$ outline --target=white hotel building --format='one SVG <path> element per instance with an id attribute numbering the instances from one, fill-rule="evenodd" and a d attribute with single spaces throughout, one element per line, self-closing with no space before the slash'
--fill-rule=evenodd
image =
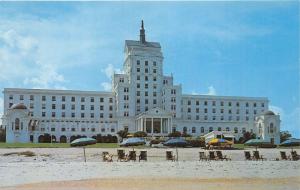
<path id="1" fill-rule="evenodd" d="M 50 134 L 58 142 L 69 142 L 78 135 L 92 137 L 98 134 L 105 135 L 109 134 L 114 135 L 120 130 L 128 130 L 129 132 L 144 131 L 150 136 L 164 136 L 173 131 L 185 132 L 194 136 L 200 136 L 212 131 L 233 131 L 237 140 L 247 131 L 256 133 L 257 136 L 275 143 L 279 144 L 280 120 L 279 116 L 268 110 L 268 99 L 263 97 L 214 96 L 206 95 L 190 95 L 182 93 L 182 87 L 173 83 L 173 76 L 166 76 L 163 72 L 163 55 L 159 42 L 146 42 L 144 26 L 142 22 L 139 41 L 126 40 L 124 49 L 125 57 L 123 68 L 124 74 L 113 74 L 112 79 L 112 92 L 65 90 L 27 89 L 4 88 L 4 106 L 3 125 L 6 129 L 6 136 L 7 142 L 39 142 L 45 134 Z"/>

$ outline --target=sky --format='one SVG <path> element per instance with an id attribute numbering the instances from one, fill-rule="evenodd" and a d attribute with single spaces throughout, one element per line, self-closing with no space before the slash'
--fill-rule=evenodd
<path id="1" fill-rule="evenodd" d="M 288 130 L 296 137 L 300 137 L 299 62 L 299 5 L 298 1 L 276 2 L 251 2 L 246 2 L 25 2 L 0 2 L 0 89 L 11 87 L 16 88 L 35 88 L 109 91 L 111 86 L 111 73 L 116 72 L 121 72 L 124 60 L 124 41 L 128 39 L 133 40 L 139 40 L 140 21 L 144 19 L 147 41 L 161 42 L 164 59 L 164 73 L 168 75 L 173 74 L 175 84 L 182 84 L 184 94 L 203 94 L 233 96 L 268 97 L 269 101 L 269 108 L 281 116 L 281 130 Z M 0 94 L 0 114 L 3 113 L 3 94 Z"/>

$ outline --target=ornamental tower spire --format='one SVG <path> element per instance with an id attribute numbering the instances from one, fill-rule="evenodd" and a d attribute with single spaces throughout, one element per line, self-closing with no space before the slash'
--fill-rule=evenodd
<path id="1" fill-rule="evenodd" d="M 140 41 L 141 43 L 145 43 L 146 41 L 145 36 L 144 23 L 142 19 L 141 23 L 140 36 Z"/>

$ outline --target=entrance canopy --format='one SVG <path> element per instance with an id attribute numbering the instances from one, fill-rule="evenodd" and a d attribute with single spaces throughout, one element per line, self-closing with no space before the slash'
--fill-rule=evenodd
<path id="1" fill-rule="evenodd" d="M 171 132 L 172 120 L 172 113 L 166 111 L 160 108 L 154 108 L 146 112 L 142 113 L 137 116 L 136 123 L 137 131 L 143 131 L 154 136 L 165 136 L 169 133 Z"/>

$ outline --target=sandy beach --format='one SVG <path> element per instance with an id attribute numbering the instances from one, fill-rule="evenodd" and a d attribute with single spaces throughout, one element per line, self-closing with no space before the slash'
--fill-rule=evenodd
<path id="1" fill-rule="evenodd" d="M 203 150 L 196 148 L 179 149 L 179 162 L 165 161 L 165 152 L 167 149 L 136 149 L 137 153 L 141 150 L 147 150 L 148 154 L 148 162 L 117 162 L 116 157 L 117 149 L 91 148 L 86 149 L 87 159 L 86 163 L 83 162 L 83 148 L 36 148 L 34 149 L 0 149 L 0 189 L 166 189 L 167 187 L 173 189 L 284 189 L 300 189 L 300 161 L 276 161 L 275 158 L 279 158 L 279 153 L 280 149 L 259 149 L 260 153 L 269 160 L 265 161 L 245 161 L 243 151 L 241 150 L 229 150 L 223 151 L 224 154 L 231 157 L 232 161 L 199 161 L 198 152 Z M 110 163 L 102 162 L 101 155 L 101 151 L 107 151 L 115 155 L 114 162 Z M 3 154 L 14 152 L 29 151 L 35 152 L 36 156 L 31 157 L 19 156 L 15 155 L 3 156 Z M 290 149 L 284 149 L 288 154 Z M 126 152 L 132 149 L 128 148 Z M 175 149 L 168 149 L 175 151 Z"/>

